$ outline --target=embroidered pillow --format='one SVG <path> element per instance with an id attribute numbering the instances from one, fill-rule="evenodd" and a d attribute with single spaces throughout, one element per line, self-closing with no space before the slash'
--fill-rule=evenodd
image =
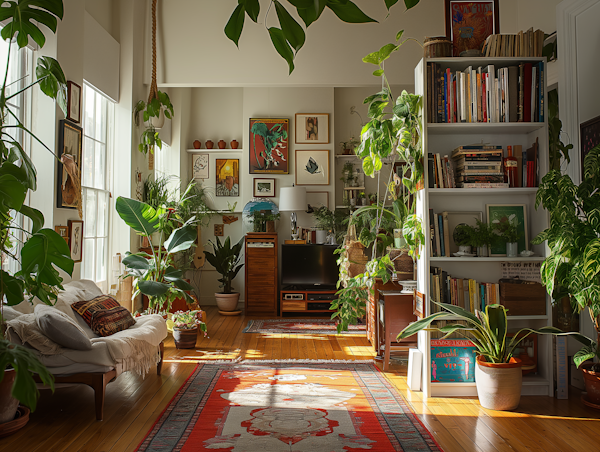
<path id="1" fill-rule="evenodd" d="M 133 326 L 136 322 L 128 310 L 121 306 L 109 309 L 104 309 L 94 312 L 92 316 L 91 329 L 97 334 L 102 337 L 106 337 Z"/>
<path id="2" fill-rule="evenodd" d="M 98 311 L 120 307 L 119 303 L 113 297 L 106 295 L 102 295 L 87 301 L 81 301 L 71 304 L 71 308 L 81 316 L 87 324 L 93 331 L 92 322 L 93 314 Z"/>

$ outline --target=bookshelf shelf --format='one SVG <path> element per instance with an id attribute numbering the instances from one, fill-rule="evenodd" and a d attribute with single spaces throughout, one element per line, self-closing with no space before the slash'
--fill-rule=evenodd
<path id="1" fill-rule="evenodd" d="M 536 256 L 530 257 L 518 257 L 514 258 L 504 257 L 429 257 L 430 262 L 452 262 L 456 263 L 465 262 L 542 262 L 544 259 L 544 257 Z"/>
<path id="2" fill-rule="evenodd" d="M 545 128 L 545 123 L 535 122 L 522 123 L 518 122 L 510 122 L 506 123 L 431 123 L 427 124 L 427 133 L 433 135 L 458 135 L 481 134 L 513 134 L 530 133 Z"/>
<path id="3" fill-rule="evenodd" d="M 528 195 L 535 196 L 538 187 L 533 187 L 531 188 L 437 188 L 429 189 L 430 196 L 479 196 L 502 195 Z"/>

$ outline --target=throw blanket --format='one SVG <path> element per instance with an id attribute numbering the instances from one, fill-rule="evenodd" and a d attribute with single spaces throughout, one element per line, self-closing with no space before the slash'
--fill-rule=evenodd
<path id="1" fill-rule="evenodd" d="M 21 315 L 7 322 L 7 329 L 6 333 L 9 341 L 14 334 L 18 337 L 23 345 L 28 345 L 41 353 L 45 355 L 55 355 L 63 353 L 64 349 L 58 344 L 46 337 L 38 326 L 36 321 L 36 317 L 34 313 Z"/>

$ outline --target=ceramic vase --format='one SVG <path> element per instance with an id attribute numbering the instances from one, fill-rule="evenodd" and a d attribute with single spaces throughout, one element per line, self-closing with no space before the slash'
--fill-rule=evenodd
<path id="1" fill-rule="evenodd" d="M 214 145 L 214 143 L 210 140 L 209 139 L 206 143 L 206 148 L 208 149 L 212 149 Z"/>
<path id="2" fill-rule="evenodd" d="M 226 142 L 224 140 L 220 140 L 218 143 L 219 150 L 220 149 L 225 149 L 226 145 Z"/>
<path id="3" fill-rule="evenodd" d="M 478 257 L 488 257 L 488 249 L 487 245 L 484 245 L 480 247 L 477 247 L 477 253 Z"/>
<path id="4" fill-rule="evenodd" d="M 518 243 L 516 242 L 507 242 L 506 245 L 506 251 L 507 257 L 517 257 L 518 251 Z"/>
<path id="5" fill-rule="evenodd" d="M 239 144 L 236 140 L 232 140 L 230 143 L 232 149 L 238 149 Z"/>
<path id="6" fill-rule="evenodd" d="M 200 149 L 201 147 L 201 142 L 199 140 L 195 140 L 193 143 L 194 148 L 196 149 Z"/>

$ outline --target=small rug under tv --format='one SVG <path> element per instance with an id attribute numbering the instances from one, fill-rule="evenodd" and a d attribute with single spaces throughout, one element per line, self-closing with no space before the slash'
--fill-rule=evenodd
<path id="1" fill-rule="evenodd" d="M 250 320 L 243 333 L 261 333 L 266 334 L 270 333 L 283 334 L 337 334 L 336 321 L 329 319 L 274 319 L 270 320 Z M 364 325 L 350 325 L 348 330 L 340 334 L 366 334 L 366 326 Z"/>
<path id="2" fill-rule="evenodd" d="M 397 451 L 412 452 L 431 451 L 440 452 L 441 449 L 398 391 L 373 364 L 355 363 L 249 363 L 199 364 L 166 409 L 138 448 L 140 452 L 195 451 L 224 450 L 238 452 L 302 452 Z"/>

